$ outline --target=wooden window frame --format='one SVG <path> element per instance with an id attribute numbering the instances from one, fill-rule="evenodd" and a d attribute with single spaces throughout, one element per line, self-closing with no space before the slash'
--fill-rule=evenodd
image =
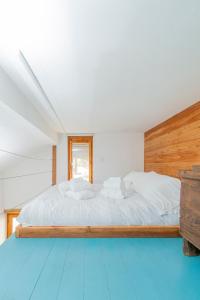
<path id="1" fill-rule="evenodd" d="M 72 159 L 72 144 L 75 143 L 88 143 L 89 145 L 89 182 L 92 183 L 93 183 L 93 136 L 68 136 L 68 180 L 72 179 L 72 167 L 71 163 Z"/>
<path id="2" fill-rule="evenodd" d="M 6 212 L 6 226 L 7 238 L 8 238 L 12 235 L 13 219 L 17 217 L 18 217 L 18 216 L 20 213 L 20 209 L 12 209 L 4 211 Z"/>

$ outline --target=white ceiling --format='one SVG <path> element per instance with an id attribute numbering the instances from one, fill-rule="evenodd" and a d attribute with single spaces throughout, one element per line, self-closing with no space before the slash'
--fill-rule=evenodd
<path id="1" fill-rule="evenodd" d="M 39 148 L 40 150 L 43 146 L 50 145 L 51 143 L 50 139 L 39 130 L 24 119 L 19 115 L 10 109 L 0 102 L 0 172 L 4 171 L 6 167 L 7 168 L 17 162 L 23 158 L 18 156 L 4 152 L 3 150 L 17 154 L 22 155 L 30 155 L 30 153 L 35 153 Z M 32 156 L 34 157 L 43 158 L 36 155 Z"/>
<path id="2" fill-rule="evenodd" d="M 0 57 L 3 66 L 33 103 L 53 121 L 53 112 L 35 84 L 33 78 L 27 71 L 18 51 L 22 51 L 49 99 L 66 131 L 72 133 L 85 132 L 99 132 L 119 130 L 131 130 L 144 131 L 148 129 L 172 115 L 199 100 L 200 92 L 199 80 L 200 76 L 200 1 L 170 0 L 166 1 L 150 0 L 58 0 L 54 1 L 30 0 L 17 2 L 16 7 L 7 5 L 2 11 L 1 22 L 3 22 L 3 32 L 4 42 L 17 52 L 6 50 Z M 63 131 L 61 123 L 54 120 L 54 126 L 58 131 Z"/>

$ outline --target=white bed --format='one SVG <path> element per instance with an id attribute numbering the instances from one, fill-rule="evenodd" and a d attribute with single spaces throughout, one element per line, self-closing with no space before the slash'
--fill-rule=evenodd
<path id="1" fill-rule="evenodd" d="M 95 197 L 87 200 L 75 200 L 68 197 L 64 197 L 60 192 L 57 186 L 53 186 L 43 193 L 24 206 L 18 218 L 18 222 L 24 226 L 80 226 L 123 225 L 177 225 L 179 222 L 179 210 L 176 203 L 175 209 L 171 209 L 170 211 L 160 211 L 160 205 L 165 205 L 164 200 L 161 199 L 160 202 L 150 201 L 137 192 L 135 192 L 129 197 L 119 200 L 115 200 L 101 196 L 98 192 Z"/>

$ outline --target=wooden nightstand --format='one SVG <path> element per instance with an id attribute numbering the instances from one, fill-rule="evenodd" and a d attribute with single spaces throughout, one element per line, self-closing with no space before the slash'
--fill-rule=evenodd
<path id="1" fill-rule="evenodd" d="M 194 166 L 192 171 L 181 171 L 181 180 L 182 181 L 181 188 L 180 225 L 180 232 L 184 240 L 183 250 L 185 255 L 190 256 L 200 255 L 200 166 Z"/>

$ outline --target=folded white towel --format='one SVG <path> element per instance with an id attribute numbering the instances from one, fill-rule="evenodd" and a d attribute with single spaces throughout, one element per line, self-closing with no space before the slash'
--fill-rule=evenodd
<path id="1" fill-rule="evenodd" d="M 102 190 L 100 191 L 101 195 L 107 198 L 110 198 L 118 200 L 125 198 L 126 195 L 125 190 L 124 183 L 121 179 L 120 177 L 110 177 L 110 178 L 105 181 L 104 181 Z"/>
<path id="2" fill-rule="evenodd" d="M 112 177 L 108 178 L 107 180 L 105 180 L 103 184 L 104 188 L 111 188 L 115 189 L 117 188 L 121 188 L 122 181 L 120 177 Z"/>
<path id="3" fill-rule="evenodd" d="M 103 197 L 112 199 L 116 200 L 120 200 L 125 198 L 125 195 L 121 189 L 115 189 L 103 188 L 100 193 Z"/>
<path id="4" fill-rule="evenodd" d="M 84 190 L 84 191 L 75 192 L 71 191 L 67 191 L 65 194 L 66 197 L 71 198 L 75 200 L 85 200 L 90 199 L 95 197 L 95 193 L 92 191 L 88 190 Z"/>

